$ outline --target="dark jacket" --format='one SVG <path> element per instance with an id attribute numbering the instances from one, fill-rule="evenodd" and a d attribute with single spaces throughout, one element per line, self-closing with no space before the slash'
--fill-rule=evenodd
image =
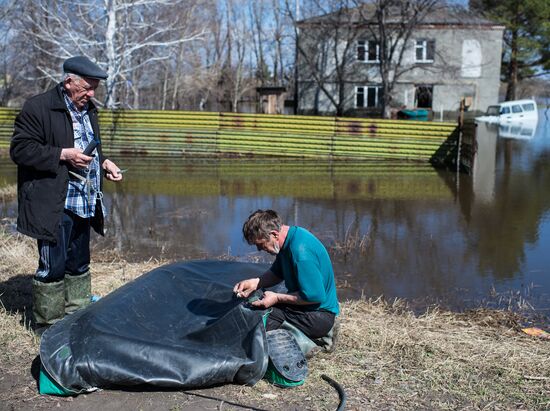
<path id="1" fill-rule="evenodd" d="M 39 239 L 54 241 L 62 218 L 68 188 L 69 164 L 60 161 L 61 149 L 74 147 L 74 136 L 71 117 L 64 100 L 62 92 L 62 82 L 49 91 L 31 98 L 24 104 L 22 110 L 16 118 L 10 148 L 10 156 L 18 166 L 18 211 L 17 228 L 20 233 Z M 97 108 L 89 101 L 88 108 L 91 123 L 96 139 L 100 139 Z M 103 216 L 101 207 L 96 207 L 96 215 L 91 221 L 93 229 L 103 236 Z M 100 166 L 104 160 L 98 145 Z"/>

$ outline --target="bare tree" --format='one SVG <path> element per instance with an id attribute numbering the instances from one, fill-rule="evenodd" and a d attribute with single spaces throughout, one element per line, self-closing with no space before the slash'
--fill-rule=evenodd
<path id="1" fill-rule="evenodd" d="M 161 61 L 169 61 L 174 52 L 174 48 L 183 43 L 194 41 L 204 37 L 205 30 L 193 22 L 198 6 L 196 1 L 189 0 L 83 0 L 76 2 L 68 0 L 37 0 L 27 2 L 26 7 L 41 15 L 42 19 L 34 19 L 32 14 L 26 19 L 23 34 L 38 50 L 44 56 L 49 58 L 39 64 L 39 70 L 52 80 L 58 79 L 60 62 L 67 57 L 78 54 L 88 55 L 105 67 L 109 77 L 106 83 L 106 91 L 103 103 L 107 108 L 128 105 L 128 101 L 120 100 L 130 96 L 151 81 L 151 74 L 147 75 L 145 69 Z M 174 9 L 178 12 L 178 19 L 173 18 Z"/>
<path id="2" fill-rule="evenodd" d="M 288 21 L 285 10 L 284 3 L 280 0 L 249 0 L 250 4 L 250 28 L 253 40 L 255 62 L 258 82 L 262 85 L 283 85 L 285 76 L 285 71 L 291 63 L 288 59 L 291 58 L 293 51 L 293 41 L 290 45 L 289 40 L 292 36 L 292 22 Z"/>
<path id="3" fill-rule="evenodd" d="M 226 50 L 219 85 L 224 88 L 225 94 L 224 99 L 228 101 L 230 106 L 230 110 L 234 112 L 239 111 L 239 103 L 244 96 L 256 87 L 252 55 L 249 46 L 252 41 L 252 34 L 250 28 L 247 24 L 247 19 L 241 18 L 247 9 L 245 5 L 235 0 L 226 0 L 224 7 L 226 16 L 225 23 L 225 44 Z"/>
<path id="4" fill-rule="evenodd" d="M 0 13 L 12 13 L 1 20 L 4 40 L 0 45 L 0 75 L 4 75 L 2 99 L 7 102 L 13 94 L 20 102 L 29 96 L 46 90 L 59 81 L 62 61 L 72 55 L 83 54 L 98 62 L 110 74 L 108 79 L 96 95 L 99 103 L 111 108 L 120 107 L 128 108 L 219 109 L 222 101 L 232 110 L 238 110 L 239 103 L 259 84 L 284 85 L 293 56 L 293 46 L 290 42 L 292 27 L 284 13 L 284 0 L 83 0 L 4 0 Z M 28 81 L 25 88 L 13 87 L 17 79 Z M 7 75 L 10 70 L 16 75 Z"/>
<path id="5" fill-rule="evenodd" d="M 260 85 L 266 84 L 269 80 L 270 74 L 268 71 L 264 50 L 266 43 L 264 29 L 264 21 L 266 10 L 265 5 L 265 1 L 260 0 L 258 1 L 252 1 L 249 6 L 250 8 L 250 23 L 253 47 L 253 51 L 256 62 L 256 75 Z"/>
<path id="6" fill-rule="evenodd" d="M 272 35 L 274 44 L 272 48 L 273 52 L 273 70 L 274 84 L 279 85 L 283 85 L 285 81 L 285 69 L 291 64 L 285 60 L 285 55 L 292 55 L 288 41 L 292 36 L 292 22 L 287 17 L 284 7 L 280 4 L 280 0 L 272 0 L 273 19 L 274 21 L 273 35 Z"/>
<path id="7" fill-rule="evenodd" d="M 318 18 L 314 17 L 299 21 L 289 1 L 286 2 L 286 9 L 291 19 L 295 24 L 298 74 L 302 89 L 299 93 L 315 93 L 313 110 L 315 114 L 319 113 L 320 92 L 335 110 L 337 115 L 343 115 L 349 93 L 346 93 L 346 86 L 354 70 L 352 64 L 355 54 L 356 41 L 360 33 L 353 21 L 353 14 L 349 13 L 350 1 L 330 1 L 326 5 L 317 0 L 313 0 L 309 6 L 311 11 L 315 12 L 323 11 L 324 15 Z M 308 79 L 312 79 L 307 87 Z"/>
<path id="8" fill-rule="evenodd" d="M 309 93 L 307 100 L 312 100 L 311 94 L 316 93 L 314 99 L 320 101 L 319 92 L 333 106 L 337 115 L 342 115 L 350 107 L 354 106 L 351 100 L 354 96 L 353 84 L 377 83 L 377 106 L 383 117 L 389 117 L 395 85 L 404 74 L 413 70 L 421 65 L 405 61 L 406 50 L 411 48 L 411 35 L 420 27 L 426 16 L 440 4 L 441 0 L 378 0 L 372 1 L 352 0 L 348 1 L 312 0 L 313 10 L 323 14 L 296 22 L 296 30 L 299 79 L 303 101 L 303 93 Z M 429 66 L 423 65 L 422 69 L 426 71 L 441 71 L 440 63 Z M 291 5 L 287 2 L 287 11 L 292 15 Z M 369 64 L 358 66 L 357 61 L 369 62 Z M 445 65 L 443 59 L 438 59 Z"/>
<path id="9" fill-rule="evenodd" d="M 378 0 L 366 3 L 356 0 L 357 9 L 360 14 L 361 24 L 378 46 L 378 63 L 381 88 L 380 105 L 383 117 L 389 118 L 393 91 L 397 80 L 405 73 L 415 68 L 415 65 L 403 65 L 403 59 L 405 51 L 410 42 L 413 33 L 423 21 L 426 16 L 439 4 L 441 0 Z"/>
<path id="10" fill-rule="evenodd" d="M 21 16 L 16 5 L 16 0 L 4 1 L 0 10 L 0 105 L 5 106 L 9 104 L 16 93 L 18 81 L 18 74 L 25 67 L 26 59 L 21 58 L 21 52 L 26 49 L 17 35 L 16 22 Z"/>

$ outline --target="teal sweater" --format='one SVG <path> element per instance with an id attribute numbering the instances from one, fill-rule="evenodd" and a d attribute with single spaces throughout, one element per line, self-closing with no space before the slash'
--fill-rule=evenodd
<path id="1" fill-rule="evenodd" d="M 292 226 L 289 230 L 285 241 L 270 270 L 285 281 L 285 285 L 289 293 L 298 292 L 301 299 L 317 303 L 305 306 L 312 310 L 324 310 L 339 314 L 339 305 L 336 292 L 334 274 L 330 258 L 323 244 L 312 234 L 304 228 Z"/>

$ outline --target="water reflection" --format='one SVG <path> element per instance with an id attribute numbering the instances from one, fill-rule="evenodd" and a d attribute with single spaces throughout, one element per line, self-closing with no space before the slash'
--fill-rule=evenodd
<path id="1" fill-rule="evenodd" d="M 514 123 L 499 124 L 498 136 L 502 138 L 525 139 L 530 139 L 534 137 L 537 127 L 537 120 L 532 120 L 530 121 L 525 121 Z"/>
<path id="2" fill-rule="evenodd" d="M 334 261 L 340 296 L 345 297 L 369 296 L 404 297 L 414 300 L 426 298 L 456 307 L 465 307 L 478 304 L 495 292 L 526 296 L 541 310 L 550 306 L 550 254 L 550 140 L 548 136 L 548 123 L 543 114 L 534 134 L 531 138 L 513 139 L 496 125 L 480 124 L 478 128 L 478 145 L 471 176 L 436 170 L 427 165 L 412 163 L 375 162 L 343 162 L 253 159 L 195 160 L 185 159 L 153 161 L 117 159 L 117 164 L 129 169 L 122 184 L 109 186 L 106 197 L 111 219 L 106 238 L 94 241 L 96 249 L 112 248 L 129 260 L 146 260 L 152 257 L 181 258 L 214 258 L 224 254 L 239 259 L 259 258 L 268 262 L 270 257 L 258 253 L 242 240 L 241 225 L 250 212 L 258 208 L 274 208 L 283 215 L 287 223 L 301 225 L 311 230 L 329 247 Z M 0 163 L 0 170 L 4 179 L 14 179 L 13 166 Z M 14 213 L 13 206 L 6 213 Z"/>
<path id="3" fill-rule="evenodd" d="M 277 209 L 291 222 L 309 227 L 333 245 L 344 244 L 352 223 L 362 230 L 369 228 L 369 224 L 359 223 L 365 213 L 364 204 L 382 204 L 388 201 L 406 202 L 420 198 L 427 203 L 453 202 L 453 195 L 443 175 L 427 165 L 415 164 L 366 163 L 303 161 L 248 160 L 226 159 L 215 161 L 180 160 L 161 164 L 131 162 L 127 165 L 130 171 L 126 174 L 127 181 L 117 187 L 110 197 L 114 233 L 109 236 L 115 248 L 136 258 L 162 255 L 171 258 L 179 256 L 200 257 L 226 253 L 236 256 L 244 256 L 252 250 L 241 239 L 240 227 L 249 213 L 257 208 L 270 207 Z M 348 207 L 354 204 L 356 216 L 349 217 Z"/>

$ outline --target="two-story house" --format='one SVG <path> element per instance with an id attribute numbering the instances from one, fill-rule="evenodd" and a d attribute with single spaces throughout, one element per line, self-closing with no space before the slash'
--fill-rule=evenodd
<path id="1" fill-rule="evenodd" d="M 390 108 L 395 111 L 401 108 L 428 108 L 437 113 L 458 110 L 460 98 L 467 97 L 471 103 L 470 110 L 485 111 L 488 106 L 497 103 L 500 80 L 502 41 L 504 27 L 480 17 L 463 8 L 451 7 L 435 7 L 419 17 L 416 21 L 396 12 L 385 19 L 383 30 L 379 28 L 375 6 L 358 9 L 349 9 L 300 21 L 298 25 L 297 56 L 297 88 L 298 112 L 302 114 L 380 115 L 385 102 L 387 114 Z M 384 91 L 389 95 L 384 99 Z"/>

